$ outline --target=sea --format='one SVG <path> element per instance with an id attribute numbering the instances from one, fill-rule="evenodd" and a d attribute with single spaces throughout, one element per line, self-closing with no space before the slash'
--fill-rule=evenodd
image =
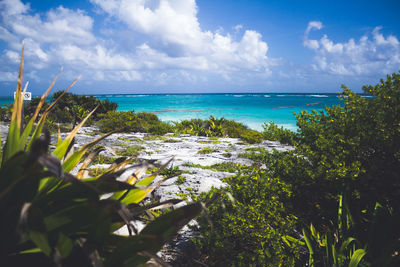
<path id="1" fill-rule="evenodd" d="M 266 93 L 262 94 L 119 94 L 93 95 L 102 100 L 107 100 L 117 103 L 119 111 L 151 112 L 155 114 L 163 121 L 177 121 L 186 120 L 194 118 L 206 119 L 211 116 L 233 120 L 243 123 L 249 127 L 256 130 L 263 130 L 262 125 L 271 121 L 282 127 L 295 131 L 297 130 L 295 114 L 303 111 L 322 110 L 327 106 L 340 105 L 342 102 L 337 94 L 299 94 Z M 11 103 L 14 99 L 7 97 L 5 98 L 0 98 L 0 105 Z"/>

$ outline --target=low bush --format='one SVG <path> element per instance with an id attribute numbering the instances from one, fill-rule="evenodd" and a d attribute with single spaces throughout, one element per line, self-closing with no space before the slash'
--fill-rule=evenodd
<path id="1" fill-rule="evenodd" d="M 163 134 L 174 131 L 173 130 L 172 126 L 168 123 L 160 121 L 156 115 L 149 113 L 142 112 L 140 113 L 136 113 L 133 111 L 121 111 L 117 112 L 113 111 L 110 111 L 105 114 L 100 115 L 100 120 L 97 122 L 101 132 L 107 132 L 119 129 L 123 132 L 143 132 L 155 134 Z"/>
<path id="2" fill-rule="evenodd" d="M 180 175 L 179 174 L 175 183 L 178 185 L 181 185 L 185 183 L 186 182 L 186 178 L 184 176 Z"/>
<path id="3" fill-rule="evenodd" d="M 260 132 L 253 130 L 246 130 L 248 131 L 244 131 L 241 135 L 240 138 L 244 141 L 250 144 L 253 144 L 262 142 L 263 138 L 263 136 Z"/>
<path id="4" fill-rule="evenodd" d="M 263 132 L 262 132 L 264 140 L 277 141 L 278 141 L 283 144 L 295 145 L 298 144 L 299 138 L 299 134 L 289 130 L 282 127 L 278 127 L 274 122 L 269 122 L 271 123 L 264 123 L 263 128 Z"/>
<path id="5" fill-rule="evenodd" d="M 144 147 L 140 146 L 130 146 L 125 149 L 118 151 L 116 151 L 116 153 L 118 156 L 125 157 L 137 157 L 141 151 L 145 149 Z"/>
<path id="6" fill-rule="evenodd" d="M 11 121 L 10 120 L 10 108 L 6 106 L 2 107 L 0 107 L 0 121 L 5 122 Z"/>
<path id="7" fill-rule="evenodd" d="M 175 131 L 179 133 L 188 134 L 199 136 L 216 137 L 221 137 L 225 136 L 235 138 L 240 138 L 244 141 L 251 143 L 260 143 L 263 138 L 262 134 L 256 131 L 250 129 L 243 124 L 235 121 L 229 120 L 222 118 L 218 119 L 212 116 L 207 120 L 198 119 L 184 120 L 180 122 L 175 122 Z"/>
<path id="8" fill-rule="evenodd" d="M 223 193 L 219 200 L 215 202 L 209 207 L 207 217 L 199 218 L 200 237 L 194 240 L 204 257 L 202 259 L 207 265 L 214 266 L 292 266 L 299 255 L 299 247 L 285 242 L 284 236 L 292 234 L 296 221 L 296 217 L 290 214 L 289 206 L 284 200 L 290 198 L 291 190 L 289 186 L 278 179 L 273 178 L 261 170 L 253 169 L 224 179 L 230 186 L 226 189 L 229 194 Z M 214 189 L 210 193 L 201 195 L 199 198 L 205 201 L 209 200 L 210 196 L 219 191 Z M 213 225 L 209 224 L 210 219 Z"/>
<path id="9" fill-rule="evenodd" d="M 117 107 L 116 103 L 109 102 L 108 100 L 100 100 L 91 95 L 88 96 L 84 95 L 78 95 L 71 93 L 60 91 L 56 91 L 51 97 L 49 103 L 47 102 L 43 103 L 41 114 L 54 100 L 59 99 L 54 106 L 53 111 L 49 114 L 49 118 L 55 122 L 60 123 L 70 123 L 73 127 L 85 117 L 92 110 L 97 107 L 96 111 L 91 115 L 89 122 L 97 121 L 100 115 L 110 111 L 115 111 Z M 36 107 L 40 100 L 40 97 L 36 97 L 24 104 L 24 110 L 25 114 L 31 116 L 34 114 Z M 62 94 L 63 96 L 59 98 Z"/>
<path id="10" fill-rule="evenodd" d="M 198 154 L 210 154 L 216 152 L 216 150 L 212 148 L 208 147 L 206 147 L 202 148 L 202 149 L 198 151 Z"/>

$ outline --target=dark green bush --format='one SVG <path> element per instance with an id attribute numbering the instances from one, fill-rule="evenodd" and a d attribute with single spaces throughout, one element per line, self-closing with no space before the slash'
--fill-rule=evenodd
<path id="1" fill-rule="evenodd" d="M 52 121 L 59 123 L 70 123 L 74 126 L 79 122 L 91 111 L 97 106 L 98 106 L 97 110 L 94 112 L 89 121 L 95 121 L 99 119 L 100 114 L 103 114 L 109 111 L 115 111 L 117 107 L 117 103 L 112 103 L 107 100 L 100 100 L 91 95 L 90 96 L 82 95 L 78 95 L 71 93 L 65 93 L 61 99 L 55 104 L 54 109 L 49 116 Z M 30 101 L 25 103 L 24 107 L 25 115 L 32 116 L 40 100 L 40 97 L 35 97 Z M 55 101 L 64 91 L 59 91 L 54 93 L 51 97 L 50 102 Z M 45 102 L 41 110 L 44 111 L 49 105 L 49 103 Z"/>
<path id="2" fill-rule="evenodd" d="M 264 171 L 255 169 L 224 179 L 230 186 L 226 189 L 233 198 L 233 202 L 224 192 L 219 200 L 214 202 L 208 209 L 208 217 L 201 217 L 199 221 L 201 235 L 195 241 L 205 259 L 205 263 L 211 266 L 287 266 L 293 265 L 298 255 L 299 248 L 284 241 L 284 237 L 292 233 L 297 218 L 290 214 L 290 210 L 285 200 L 292 194 L 289 186 L 278 179 L 273 178 Z M 210 193 L 199 197 L 204 200 L 208 200 L 211 194 L 216 194 L 219 190 L 214 190 Z M 211 219 L 212 225 L 208 224 Z"/>
<path id="3" fill-rule="evenodd" d="M 119 129 L 124 132 L 143 132 L 155 134 L 164 134 L 173 130 L 171 125 L 168 123 L 160 121 L 156 115 L 149 113 L 142 112 L 140 113 L 136 113 L 132 111 L 121 111 L 117 112 L 113 111 L 110 111 L 100 116 L 101 118 L 98 122 L 99 127 L 101 132 L 107 132 Z"/>
<path id="4" fill-rule="evenodd" d="M 0 107 L 0 121 L 6 122 L 10 121 L 10 117 L 9 108 L 6 106 L 2 107 Z"/>
<path id="5" fill-rule="evenodd" d="M 297 116 L 298 134 L 294 135 L 271 124 L 267 126 L 264 132 L 266 138 L 297 143 L 296 151 L 270 154 L 264 150 L 250 151 L 242 155 L 257 161 L 259 165 L 267 166 L 266 173 L 259 177 L 268 177 L 254 186 L 259 179 L 251 179 L 255 174 L 247 176 L 244 183 L 238 177 L 228 182 L 230 186 L 229 190 L 237 201 L 233 205 L 225 202 L 226 210 L 224 214 L 223 205 L 216 202 L 210 212 L 210 217 L 215 227 L 212 232 L 202 221 L 202 237 L 199 241 L 210 265 L 243 265 L 253 263 L 257 265 L 290 265 L 294 263 L 300 266 L 332 266 L 336 259 L 339 265 L 347 265 L 358 257 L 357 263 L 353 262 L 353 266 L 394 266 L 400 265 L 399 241 L 400 209 L 400 117 L 400 73 L 391 75 L 374 87 L 365 85 L 362 89 L 373 97 L 365 98 L 343 86 L 342 105 L 326 107 L 324 111 L 301 112 Z M 300 240 L 304 240 L 299 233 L 312 231 L 307 237 L 309 256 L 301 252 L 292 258 L 285 249 L 275 258 L 257 257 L 254 249 L 243 236 L 252 237 L 253 231 L 247 232 L 245 222 L 252 226 L 252 215 L 260 211 L 265 214 L 274 209 L 272 199 L 278 203 L 283 203 L 285 209 L 277 212 L 270 216 L 277 223 L 288 214 L 299 219 L 279 232 L 281 238 L 287 233 Z M 286 247 L 280 245 L 281 239 L 277 238 L 269 240 L 275 251 Z M 279 259 L 279 255 L 286 255 L 281 258 L 290 262 L 269 261 L 273 259 Z M 232 255 L 233 260 L 226 260 L 219 255 Z M 269 237 L 270 233 L 262 232 L 260 238 Z M 286 195 L 281 193 L 284 188 L 291 188 Z M 246 199 L 250 199 L 247 206 L 240 206 Z M 257 206 L 260 198 L 264 201 L 262 207 Z M 290 240 L 287 245 L 301 244 Z M 260 195 L 259 189 L 269 194 Z M 280 182 L 279 190 L 273 185 Z M 263 171 L 255 170 L 256 175 Z M 249 249 L 241 246 L 247 244 Z M 248 212 L 240 212 L 246 208 Z M 240 240 L 238 245 L 234 240 Z M 257 244 L 263 244 L 260 239 Z"/>

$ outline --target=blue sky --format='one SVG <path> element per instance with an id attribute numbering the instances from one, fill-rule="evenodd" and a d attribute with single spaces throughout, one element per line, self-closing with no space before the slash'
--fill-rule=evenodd
<path id="1" fill-rule="evenodd" d="M 0 95 L 11 95 L 15 89 L 21 41 L 25 42 L 25 63 L 24 82 L 29 81 L 29 90 L 36 94 L 42 94 L 62 66 L 63 71 L 54 89 L 64 89 L 76 76 L 81 75 L 80 81 L 73 87 L 72 92 L 86 94 L 133 93 L 208 93 L 231 92 L 338 92 L 342 83 L 360 93 L 363 84 L 375 84 L 387 74 L 400 71 L 400 23 L 398 17 L 400 1 L 281 1 L 141 0 L 93 0 L 81 1 L 37 0 L 31 1 L 5 0 L 0 2 Z"/>

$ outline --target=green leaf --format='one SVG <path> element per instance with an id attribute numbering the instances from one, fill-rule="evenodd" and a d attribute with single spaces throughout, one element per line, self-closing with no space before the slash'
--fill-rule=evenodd
<path id="1" fill-rule="evenodd" d="M 176 234 L 181 228 L 202 211 L 203 207 L 201 203 L 193 203 L 163 215 L 151 222 L 141 231 L 139 235 L 128 238 L 118 237 L 112 237 L 109 242 L 113 243 L 114 251 L 105 261 L 105 266 L 137 266 L 146 262 L 149 258 L 137 255 L 137 253 L 145 250 L 154 253 L 158 252 L 161 247 Z"/>
<path id="2" fill-rule="evenodd" d="M 48 238 L 47 234 L 37 231 L 29 231 L 29 236 L 32 241 L 48 256 L 50 256 L 52 251 L 51 247 L 50 247 Z"/>
<path id="3" fill-rule="evenodd" d="M 357 249 L 353 254 L 351 257 L 349 265 L 349 267 L 357 267 L 360 262 L 365 255 L 366 255 L 366 251 L 363 249 Z"/>
<path id="4" fill-rule="evenodd" d="M 4 163 L 20 150 L 20 138 L 21 132 L 22 114 L 23 100 L 21 96 L 22 90 L 23 61 L 24 49 L 24 43 L 22 43 L 22 47 L 20 64 L 18 80 L 17 85 L 16 92 L 10 124 L 6 142 L 3 152 L 2 166 L 4 166 Z"/>
<path id="5" fill-rule="evenodd" d="M 73 241 L 64 234 L 61 232 L 60 231 L 56 246 L 57 251 L 59 252 L 62 258 L 64 258 L 68 257 L 71 253 L 74 245 L 73 246 Z"/>
<path id="6" fill-rule="evenodd" d="M 286 235 L 284 236 L 282 236 L 282 238 L 285 242 L 286 243 L 290 242 L 297 244 L 298 245 L 304 246 L 305 244 L 306 243 L 302 241 L 292 237 L 293 236 Z M 289 247 L 290 246 L 292 245 L 289 243 Z"/>
<path id="7" fill-rule="evenodd" d="M 53 154 L 61 160 L 66 156 L 66 153 L 74 137 L 78 131 L 84 124 L 91 115 L 95 112 L 98 107 L 98 106 L 95 108 L 80 122 L 68 135 L 59 146 L 57 146 L 53 152 Z M 71 162 L 70 164 L 69 162 L 68 167 L 72 166 Z"/>
<path id="8" fill-rule="evenodd" d="M 101 141 L 112 134 L 116 132 L 114 131 L 109 133 L 108 133 L 85 145 L 80 148 L 76 151 L 69 157 L 66 159 L 62 165 L 65 172 L 69 172 L 73 170 L 79 162 L 81 159 L 90 148 L 94 146 Z M 93 113 L 95 111 L 92 111 L 89 115 Z M 64 145 L 62 144 L 59 146 L 61 147 Z M 67 139 L 63 141 L 65 141 L 68 139 L 66 138 Z"/>
<path id="9" fill-rule="evenodd" d="M 303 234 L 307 247 L 309 251 L 309 266 L 314 266 L 314 252 L 313 247 L 312 240 L 308 232 L 304 229 L 302 230 Z"/>

